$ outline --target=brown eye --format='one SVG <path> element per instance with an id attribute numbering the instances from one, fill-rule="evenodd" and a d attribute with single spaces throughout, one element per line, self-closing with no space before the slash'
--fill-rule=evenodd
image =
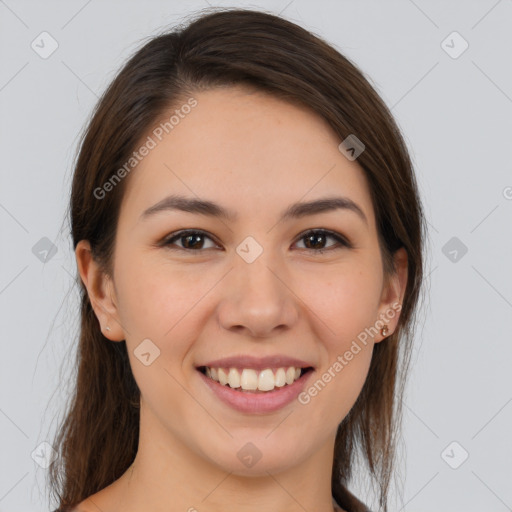
<path id="1" fill-rule="evenodd" d="M 338 234 L 327 230 L 311 230 L 301 235 L 300 240 L 304 242 L 305 249 L 307 249 L 321 253 L 327 250 L 331 250 L 340 248 L 340 246 L 345 247 L 350 247 L 348 241 Z M 326 243 L 329 238 L 334 240 L 338 243 L 326 247 Z"/>
<path id="2" fill-rule="evenodd" d="M 205 249 L 209 249 L 218 247 L 211 237 L 204 232 L 199 230 L 184 230 L 170 235 L 162 243 L 163 246 L 172 250 L 179 250 L 191 253 L 199 253 Z M 304 241 L 304 250 L 320 254 L 328 250 L 334 250 L 342 248 L 352 248 L 351 244 L 342 236 L 338 233 L 327 230 L 316 229 L 307 231 L 300 235 L 299 241 Z M 329 239 L 334 240 L 335 244 L 326 245 Z M 205 245 L 205 240 L 210 240 L 211 244 L 209 247 Z"/>
<path id="3" fill-rule="evenodd" d="M 213 241 L 211 238 L 201 231 L 183 231 L 173 234 L 164 241 L 163 245 L 172 249 L 176 249 L 187 250 L 191 252 L 197 252 L 204 248 L 205 238 Z M 175 241 L 180 241 L 181 246 L 175 244 Z M 212 247 L 216 247 L 215 243 Z M 205 248 L 211 248 L 210 246 Z"/>

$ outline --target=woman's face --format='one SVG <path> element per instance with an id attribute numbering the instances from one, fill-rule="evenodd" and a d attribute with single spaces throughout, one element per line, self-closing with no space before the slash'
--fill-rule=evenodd
<path id="1" fill-rule="evenodd" d="M 357 161 L 350 161 L 337 149 L 341 141 L 321 118 L 308 111 L 263 94 L 240 88 L 225 88 L 194 94 L 197 104 L 171 128 L 149 133 L 155 144 L 129 176 L 117 230 L 110 294 L 96 300 L 103 305 L 95 308 L 107 337 L 115 341 L 126 340 L 133 373 L 141 392 L 141 434 L 149 431 L 155 444 L 172 459 L 178 452 L 239 475 L 270 473 L 303 463 L 321 453 L 332 453 L 336 428 L 352 407 L 367 376 L 374 343 L 383 340 L 379 330 L 385 322 L 391 335 L 399 316 L 396 304 L 403 295 L 406 272 L 385 284 L 369 187 Z M 274 390 L 247 393 L 213 381 L 199 370 L 210 365 L 236 385 L 239 374 L 245 386 L 274 386 Z M 283 374 L 295 378 L 293 367 L 312 368 L 293 384 L 282 385 Z M 217 205 L 185 209 L 189 201 L 204 201 Z M 338 199 L 338 208 L 319 201 Z M 182 200 L 164 202 L 171 195 Z"/>

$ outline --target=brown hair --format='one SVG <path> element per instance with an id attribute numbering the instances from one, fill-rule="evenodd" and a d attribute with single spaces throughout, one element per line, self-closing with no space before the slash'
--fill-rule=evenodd
<path id="1" fill-rule="evenodd" d="M 425 222 L 411 161 L 401 134 L 389 110 L 357 67 L 323 40 L 293 23 L 274 15 L 258 11 L 235 9 L 218 10 L 201 14 L 186 26 L 152 38 L 130 58 L 104 93 L 81 140 L 73 178 L 70 206 L 73 247 L 84 239 L 90 242 L 94 257 L 109 276 L 118 217 L 127 177 L 99 201 L 94 194 L 130 157 L 139 142 L 166 112 L 196 91 L 232 85 L 245 85 L 308 108 L 325 119 L 342 140 L 354 133 L 367 149 L 356 159 L 367 177 L 375 212 L 384 269 L 387 277 L 394 271 L 392 255 L 403 246 L 408 254 L 408 279 L 398 326 L 393 334 L 375 346 L 368 377 L 355 404 L 339 426 L 336 439 L 332 477 L 333 496 L 341 506 L 349 507 L 351 502 L 345 486 L 351 480 L 357 448 L 366 460 L 371 475 L 379 485 L 379 505 L 387 512 L 388 492 L 400 426 L 402 397 L 410 356 L 420 290 L 423 278 L 423 253 Z M 85 287 L 78 276 L 77 281 L 81 289 L 81 318 L 76 383 L 70 405 L 53 444 L 60 456 L 50 467 L 50 485 L 59 502 L 59 511 L 66 511 L 119 478 L 134 460 L 137 451 L 139 428 L 139 390 L 131 372 L 125 341 L 114 343 L 103 336 Z"/>

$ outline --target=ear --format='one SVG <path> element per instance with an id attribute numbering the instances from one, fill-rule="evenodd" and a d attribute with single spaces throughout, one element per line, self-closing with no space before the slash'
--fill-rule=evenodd
<path id="1" fill-rule="evenodd" d="M 102 271 L 92 255 L 90 244 L 87 240 L 82 240 L 77 244 L 75 255 L 79 272 L 82 280 L 87 290 L 90 301 L 100 325 L 101 330 L 104 336 L 113 341 L 122 341 L 125 339 L 124 330 L 120 323 L 114 287 L 111 278 Z M 108 326 L 111 330 L 106 330 Z"/>
<path id="2" fill-rule="evenodd" d="M 407 253 L 404 248 L 400 248 L 393 255 L 396 272 L 386 279 L 383 287 L 379 309 L 379 318 L 382 322 L 378 322 L 379 328 L 379 333 L 373 340 L 377 343 L 389 336 L 395 331 L 399 319 L 408 278 L 408 260 Z M 384 337 L 380 331 L 385 324 L 388 328 L 388 332 Z"/>

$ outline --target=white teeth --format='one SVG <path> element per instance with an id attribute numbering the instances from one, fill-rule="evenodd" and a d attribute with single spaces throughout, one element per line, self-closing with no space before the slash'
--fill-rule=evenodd
<path id="1" fill-rule="evenodd" d="M 283 387 L 286 383 L 286 374 L 284 368 L 280 368 L 276 371 L 275 378 L 275 386 L 278 387 Z"/>
<path id="2" fill-rule="evenodd" d="M 259 376 L 258 385 L 258 389 L 261 391 L 268 391 L 273 390 L 275 386 L 275 382 L 274 375 L 271 369 L 267 369 L 260 372 Z"/>
<path id="3" fill-rule="evenodd" d="M 221 368 L 219 368 L 218 371 L 218 381 L 219 381 L 221 385 L 226 385 L 228 382 L 228 376 L 225 371 Z"/>
<path id="4" fill-rule="evenodd" d="M 235 368 L 231 368 L 227 369 L 206 367 L 205 372 L 206 376 L 218 382 L 222 385 L 228 385 L 234 389 L 238 388 L 248 391 L 272 391 L 275 387 L 279 388 L 291 384 L 301 376 L 301 368 L 289 367 L 280 367 L 275 372 L 271 369 L 266 369 L 259 372 L 253 369 L 244 369 L 240 372 Z"/>
<path id="5" fill-rule="evenodd" d="M 240 387 L 240 375 L 239 373 L 236 369 L 232 368 L 229 370 L 228 379 L 228 383 L 231 388 L 236 388 Z"/>
<path id="6" fill-rule="evenodd" d="M 258 389 L 258 375 L 255 370 L 249 369 L 244 369 L 241 374 L 240 383 L 242 389 L 249 390 L 254 390 Z"/>

